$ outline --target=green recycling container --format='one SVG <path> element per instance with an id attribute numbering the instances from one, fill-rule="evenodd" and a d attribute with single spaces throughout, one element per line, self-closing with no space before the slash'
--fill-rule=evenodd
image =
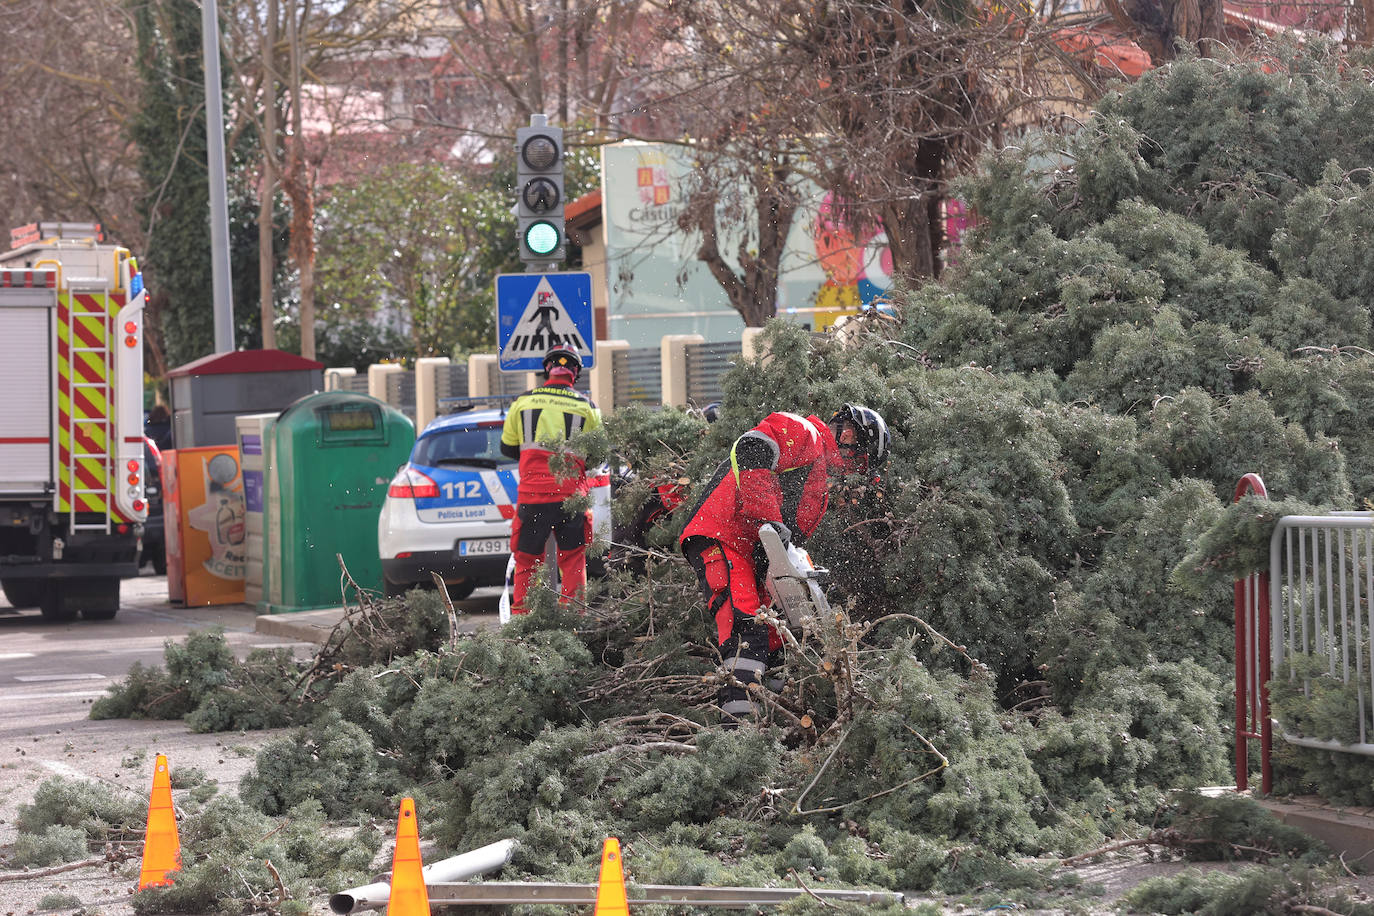
<path id="1" fill-rule="evenodd" d="M 414 424 L 405 415 L 375 398 L 351 392 L 331 391 L 304 396 L 285 409 L 265 434 L 266 495 L 265 540 L 270 546 L 263 573 L 263 609 L 272 614 L 342 606 L 341 572 L 337 556 L 341 555 L 350 575 L 361 587 L 381 591 L 383 583 L 377 536 L 378 521 L 389 483 L 399 467 L 406 462 L 415 440 Z"/>

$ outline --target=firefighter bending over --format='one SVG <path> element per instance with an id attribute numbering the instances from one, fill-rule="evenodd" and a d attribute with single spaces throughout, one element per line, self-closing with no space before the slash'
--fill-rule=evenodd
<path id="1" fill-rule="evenodd" d="M 562 502 L 570 496 L 589 494 L 584 461 L 578 456 L 565 452 L 565 459 L 573 464 L 571 475 L 560 477 L 549 466 L 554 453 L 548 446 L 563 442 L 578 433 L 601 427 L 600 411 L 573 387 L 583 367 L 577 350 L 561 346 L 550 349 L 543 360 L 545 383 L 518 397 L 509 408 L 501 439 L 501 453 L 519 461 L 519 483 L 515 518 L 512 525 L 511 547 L 515 562 L 511 613 L 526 613 L 526 597 L 542 561 L 550 534 L 555 540 L 563 601 L 579 596 L 586 583 L 586 548 L 591 538 L 592 518 L 590 510 L 567 513 Z"/>
<path id="2" fill-rule="evenodd" d="M 709 612 L 715 618 L 717 639 L 727 672 L 743 685 L 762 683 L 771 653 L 781 649 L 781 639 L 770 627 L 756 620 L 756 613 L 768 601 L 765 586 L 766 563 L 757 533 L 762 524 L 773 525 L 786 545 L 795 534 L 799 542 L 816 531 L 827 508 L 829 474 L 875 470 L 887 459 L 891 437 L 880 414 L 864 406 L 845 404 L 828 423 L 817 417 L 780 412 L 771 413 L 734 443 L 729 458 L 716 469 L 682 534 L 680 547 L 696 572 Z M 719 698 L 726 722 L 735 721 L 754 710 L 746 688 L 726 684 Z"/>

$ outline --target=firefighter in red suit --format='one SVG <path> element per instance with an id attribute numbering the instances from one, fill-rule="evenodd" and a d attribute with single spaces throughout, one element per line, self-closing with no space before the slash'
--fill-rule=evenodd
<path id="1" fill-rule="evenodd" d="M 507 413 L 500 448 L 505 456 L 519 461 L 519 482 L 516 515 L 512 523 L 511 546 L 515 564 L 511 613 L 525 614 L 527 594 L 544 559 L 547 540 L 552 536 L 555 541 L 563 602 L 580 597 L 586 581 L 586 548 L 592 537 L 591 511 L 567 513 L 562 504 L 569 497 L 590 492 L 583 461 L 575 455 L 567 456 L 574 466 L 569 476 L 560 476 L 551 469 L 550 460 L 555 453 L 549 449 L 579 433 L 602 427 L 601 414 L 589 399 L 572 388 L 582 370 L 581 355 L 573 348 L 561 346 L 550 349 L 543 360 L 545 383 L 514 400 Z"/>
<path id="2" fill-rule="evenodd" d="M 861 405 L 846 404 L 827 422 L 815 416 L 802 417 L 792 413 L 772 413 L 734 443 L 729 458 L 718 467 L 683 532 L 680 546 L 694 568 L 716 624 L 716 634 L 726 670 L 742 685 L 762 683 L 770 652 L 782 648 L 779 636 L 754 616 L 768 600 L 764 582 L 766 564 L 757 534 L 761 525 L 773 525 L 786 545 L 794 535 L 800 540 L 814 533 L 826 512 L 829 475 L 849 470 L 875 470 L 886 460 L 891 440 L 884 420 L 874 411 Z M 726 685 L 720 701 L 727 720 L 739 718 L 754 709 L 745 687 Z"/>

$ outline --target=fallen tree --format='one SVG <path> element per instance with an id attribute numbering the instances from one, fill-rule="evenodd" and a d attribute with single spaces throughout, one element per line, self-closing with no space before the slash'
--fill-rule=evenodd
<path id="1" fill-rule="evenodd" d="M 185 715 L 193 729 L 291 721 L 300 731 L 265 748 L 240 791 L 245 803 L 273 818 L 314 802 L 334 820 L 388 816 L 398 795 L 415 796 L 435 841 L 453 851 L 516 837 L 515 874 L 575 881 L 609 834 L 623 837 L 636 881 L 761 885 L 790 879 L 958 894 L 989 888 L 1031 903 L 1066 891 L 1053 863 L 1121 843 L 1147 844 L 1164 854 L 1250 857 L 1270 864 L 1323 854 L 1310 846 L 1266 843 L 1222 829 L 1251 815 L 1190 818 L 1175 792 L 1218 783 L 1229 775 L 1230 579 L 1261 564 L 1274 514 L 1295 506 L 1355 508 L 1374 480 L 1363 411 L 1374 339 L 1366 303 L 1374 297 L 1362 249 L 1345 243 L 1369 227 L 1368 139 L 1337 113 L 1374 102 L 1361 68 L 1314 43 L 1302 48 L 1269 47 L 1265 64 L 1183 58 L 1109 97 L 1089 124 L 1037 159 L 1025 148 L 995 155 L 965 189 L 981 218 L 975 240 L 944 284 L 893 293 L 899 324 L 862 331 L 846 344 L 776 321 L 764 336 L 764 355 L 729 374 L 721 421 L 709 427 L 688 412 L 625 410 L 608 420 L 607 436 L 637 467 L 641 489 L 666 480 L 704 481 L 734 438 L 770 409 L 825 414 L 847 400 L 878 408 L 894 431 L 892 459 L 881 483 L 847 478 L 831 492 L 835 507 L 808 548 L 834 572 L 834 618 L 790 637 L 784 690 L 765 697 L 758 725 L 723 731 L 712 701 L 723 676 L 691 572 L 672 549 L 680 517 L 651 533 L 642 568 L 617 570 L 572 609 L 539 591 L 532 613 L 499 630 L 456 638 L 440 595 L 417 592 L 395 601 L 350 593 L 354 612 L 315 660 L 256 654 L 240 666 L 203 636 L 168 652 L 168 673 L 137 670 L 94 714 Z M 1236 478 L 1259 470 L 1282 503 L 1226 505 Z M 1321 906 L 1320 882 L 1280 882 L 1294 906 Z M 1309 759 L 1285 773 L 1289 787 L 1311 786 L 1329 762 Z M 633 486 L 618 512 L 638 507 Z"/>

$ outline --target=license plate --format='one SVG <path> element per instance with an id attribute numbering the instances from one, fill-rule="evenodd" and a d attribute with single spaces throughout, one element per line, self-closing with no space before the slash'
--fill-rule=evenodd
<path id="1" fill-rule="evenodd" d="M 462 540 L 458 544 L 458 552 L 460 556 L 491 555 L 508 553 L 509 547 L 509 538 L 482 538 L 478 539 Z"/>

